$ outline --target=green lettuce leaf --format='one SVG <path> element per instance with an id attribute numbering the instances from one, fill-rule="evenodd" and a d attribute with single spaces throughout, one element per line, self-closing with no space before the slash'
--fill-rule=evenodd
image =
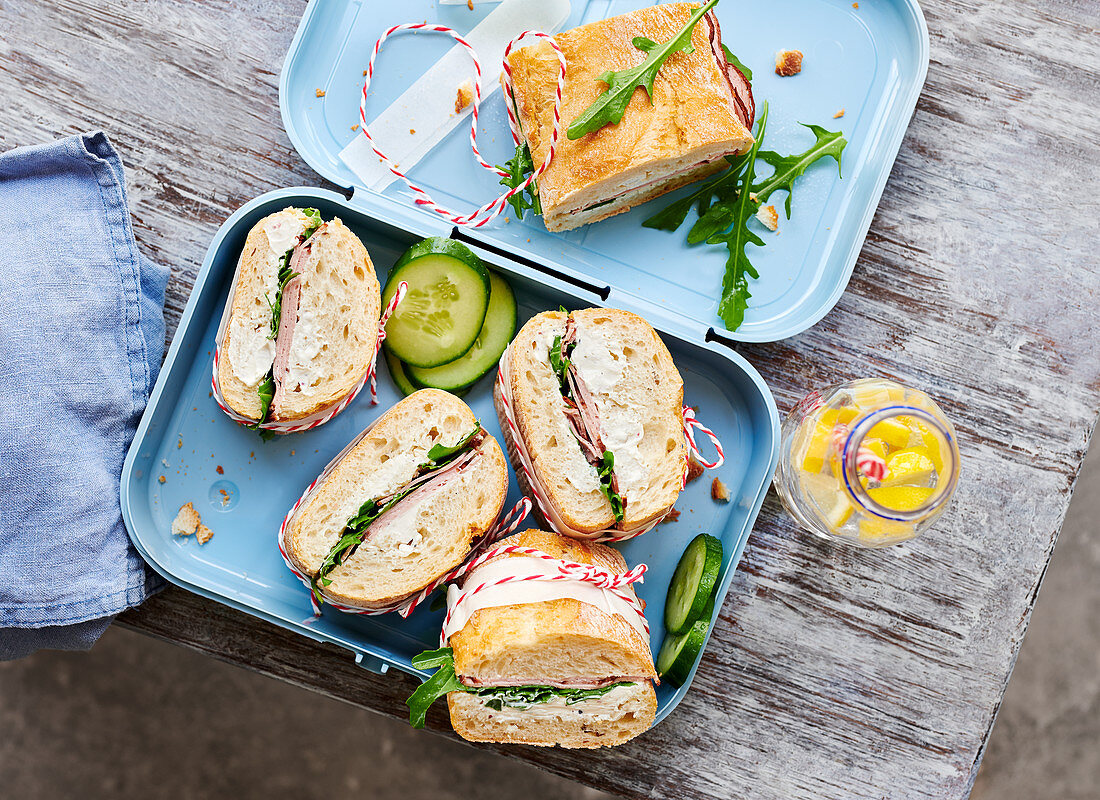
<path id="1" fill-rule="evenodd" d="M 507 161 L 505 166 L 496 165 L 498 169 L 507 171 L 508 175 L 501 177 L 499 183 L 511 189 L 520 185 L 535 169 L 527 142 L 521 142 L 516 148 L 513 158 Z M 542 215 L 542 210 L 536 181 L 532 181 L 525 190 L 514 195 L 507 200 L 515 212 L 518 219 L 522 219 L 526 210 L 531 210 L 533 214 Z"/>
<path id="2" fill-rule="evenodd" d="M 614 454 L 610 451 L 605 451 L 601 460 L 597 467 L 600 489 L 610 503 L 617 522 L 622 522 L 625 515 L 625 503 L 621 495 L 613 491 L 611 487 L 611 480 L 614 468 Z"/>
<path id="3" fill-rule="evenodd" d="M 748 81 L 752 82 L 752 71 L 745 65 L 731 52 L 727 46 L 724 43 L 721 45 L 727 62 L 735 66 L 744 76 Z"/>
<path id="4" fill-rule="evenodd" d="M 483 699 L 488 707 L 498 711 L 506 708 L 526 709 L 557 697 L 564 698 L 567 705 L 573 705 L 605 694 L 620 686 L 630 686 L 632 682 L 622 682 L 595 689 L 564 689 L 546 686 L 491 687 L 477 688 L 467 687 L 458 680 L 455 671 L 452 648 L 446 647 L 422 653 L 412 659 L 412 667 L 419 669 L 439 668 L 409 698 L 406 703 L 410 710 L 410 722 L 414 728 L 423 728 L 428 709 L 436 701 L 452 691 L 461 691 L 473 694 Z"/>

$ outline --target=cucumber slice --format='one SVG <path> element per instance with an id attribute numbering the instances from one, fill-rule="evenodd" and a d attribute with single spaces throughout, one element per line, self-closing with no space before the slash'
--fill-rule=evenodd
<path id="1" fill-rule="evenodd" d="M 713 613 L 714 602 L 712 597 L 706 605 L 700 618 L 694 622 L 684 634 L 667 633 L 656 663 L 658 674 L 662 679 L 667 679 L 676 687 L 682 686 L 688 679 L 691 670 L 703 649 Z"/>
<path id="2" fill-rule="evenodd" d="M 392 379 L 400 392 L 406 397 L 417 391 L 419 387 L 412 383 L 407 375 L 405 365 L 387 349 L 384 348 L 384 352 L 386 363 Z"/>
<path id="3" fill-rule="evenodd" d="M 689 543 L 675 569 L 668 592 L 665 609 L 665 626 L 671 634 L 685 634 L 702 615 L 708 602 L 712 597 L 722 562 L 722 544 L 717 538 L 704 533 L 698 535 Z"/>
<path id="4" fill-rule="evenodd" d="M 458 359 L 472 347 L 482 327 L 490 298 L 490 275 L 481 260 L 463 244 L 450 239 L 436 237 L 423 240 L 404 253 L 391 271 L 382 295 L 383 308 L 390 302 L 401 280 L 408 282 L 408 292 L 386 324 L 387 346 L 399 359 L 409 365 L 420 367 L 435 367 Z"/>
<path id="5" fill-rule="evenodd" d="M 517 309 L 513 292 L 505 280 L 494 272 L 490 272 L 491 293 L 482 328 L 473 346 L 463 356 L 452 362 L 433 368 L 407 367 L 408 378 L 418 386 L 453 391 L 469 386 L 496 367 L 501 356 L 516 333 Z"/>

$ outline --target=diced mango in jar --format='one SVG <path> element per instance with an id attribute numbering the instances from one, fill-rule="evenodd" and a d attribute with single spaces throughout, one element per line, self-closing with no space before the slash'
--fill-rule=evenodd
<path id="1" fill-rule="evenodd" d="M 869 437 L 865 437 L 862 441 L 862 446 L 866 448 L 879 457 L 885 460 L 886 456 L 886 447 L 883 441 L 880 439 Z"/>
<path id="2" fill-rule="evenodd" d="M 820 422 L 831 427 L 838 425 L 847 425 L 860 413 L 857 408 L 844 406 L 839 408 L 827 409 L 821 413 Z"/>
<path id="3" fill-rule="evenodd" d="M 827 475 L 815 474 L 802 475 L 802 487 L 807 497 L 818 510 L 829 528 L 836 533 L 847 522 L 853 512 L 854 508 L 848 501 L 841 487 L 840 483 Z"/>
<path id="4" fill-rule="evenodd" d="M 928 486 L 936 473 L 935 466 L 926 449 L 922 447 L 894 450 L 886 459 L 887 473 L 880 486 L 889 487 L 904 485 L 923 487 Z"/>
<path id="5" fill-rule="evenodd" d="M 907 486 L 891 486 L 867 489 L 868 495 L 883 507 L 897 511 L 913 511 L 924 505 L 932 495 L 935 490 L 931 487 Z"/>
<path id="6" fill-rule="evenodd" d="M 905 389 L 899 386 L 887 385 L 880 383 L 872 383 L 869 385 L 852 387 L 848 393 L 855 405 L 862 410 L 868 410 L 877 406 L 896 404 L 905 402 Z"/>
<path id="7" fill-rule="evenodd" d="M 804 471 L 812 473 L 819 473 L 823 470 L 833 436 L 833 425 L 825 423 L 823 419 L 819 419 L 815 425 L 804 450 L 801 467 Z"/>
<path id="8" fill-rule="evenodd" d="M 866 518 L 859 520 L 858 535 L 859 540 L 868 544 L 879 544 L 904 540 L 911 537 L 914 528 L 909 524 L 896 521 Z"/>
<path id="9" fill-rule="evenodd" d="M 904 448 L 909 446 L 915 431 L 902 421 L 900 417 L 884 419 L 873 426 L 869 432 L 870 437 L 880 439 L 894 448 Z"/>
<path id="10" fill-rule="evenodd" d="M 896 418 L 903 422 L 916 432 L 928 456 L 931 460 L 938 474 L 943 474 L 944 464 L 941 441 L 924 422 L 908 416 L 900 416 Z"/>

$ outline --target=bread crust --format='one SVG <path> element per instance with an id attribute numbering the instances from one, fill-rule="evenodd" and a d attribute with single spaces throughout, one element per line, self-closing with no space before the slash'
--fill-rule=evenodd
<path id="1" fill-rule="evenodd" d="M 465 433 L 478 422 L 469 407 L 454 395 L 436 389 L 425 389 L 417 392 L 392 407 L 369 428 L 367 433 L 339 460 L 290 521 L 283 542 L 288 559 L 300 574 L 311 575 L 318 567 L 317 553 L 327 551 L 339 536 L 339 531 L 332 532 L 318 544 L 316 540 L 321 510 L 338 504 L 349 487 L 368 480 L 372 472 L 382 468 L 381 456 L 390 452 L 378 449 L 377 441 L 399 437 L 412 438 L 418 425 L 429 437 L 432 428 L 447 425 L 452 432 Z M 479 447 L 480 454 L 472 467 L 485 501 L 467 509 L 462 518 L 454 521 L 458 527 L 453 533 L 461 543 L 454 558 L 439 564 L 416 585 L 398 593 L 385 594 L 383 589 L 367 594 L 341 590 L 340 571 L 353 565 L 363 552 L 363 548 L 332 573 L 334 583 L 322 588 L 323 595 L 331 601 L 351 607 L 368 609 L 388 606 L 422 589 L 445 572 L 465 560 L 473 546 L 491 527 L 504 505 L 508 484 L 507 466 L 499 445 L 490 434 Z M 405 475 L 398 475 L 395 480 L 400 485 L 411 479 L 419 458 L 413 458 Z M 347 507 L 356 509 L 370 497 L 353 496 Z M 350 514 L 338 522 L 341 528 Z"/>
<path id="2" fill-rule="evenodd" d="M 491 680 L 494 676 L 486 673 L 486 666 L 509 661 L 509 652 L 520 644 L 553 643 L 567 647 L 571 644 L 583 647 L 597 643 L 601 649 L 602 670 L 597 674 L 584 673 L 581 677 L 597 679 L 626 676 L 644 676 L 650 679 L 657 678 L 649 643 L 628 621 L 593 606 L 570 598 L 551 601 L 478 609 L 463 628 L 450 637 L 449 643 L 453 649 L 456 674 L 480 680 Z M 603 545 L 580 541 L 549 532 L 531 529 L 502 540 L 498 546 L 513 545 L 534 548 L 560 559 L 588 564 L 597 564 L 616 574 L 627 572 L 626 562 L 618 551 Z M 541 681 L 558 681 L 578 677 L 576 664 L 561 665 L 558 673 L 538 676 Z"/>
<path id="3" fill-rule="evenodd" d="M 617 177 L 634 183 L 641 176 L 693 167 L 696 160 L 721 161 L 722 156 L 747 151 L 754 139 L 739 118 L 727 77 L 717 62 L 709 39 L 708 26 L 701 21 L 692 32 L 693 54 L 672 53 L 656 75 L 651 102 L 644 88 L 637 88 L 621 121 L 573 141 L 560 134 L 549 169 L 540 177 L 538 189 L 547 224 L 562 230 L 577 226 L 562 218 L 567 211 L 611 196 Z M 651 6 L 572 29 L 554 37 L 566 58 L 567 72 L 560 118 L 567 123 L 583 112 L 606 87 L 597 77 L 607 70 L 621 70 L 641 64 L 647 55 L 632 45 L 632 38 L 642 34 L 657 42 L 668 41 L 678 34 L 698 6 L 689 2 Z M 544 159 L 550 145 L 558 68 L 557 57 L 548 43 L 542 42 L 514 51 L 509 57 L 520 125 L 536 165 Z"/>

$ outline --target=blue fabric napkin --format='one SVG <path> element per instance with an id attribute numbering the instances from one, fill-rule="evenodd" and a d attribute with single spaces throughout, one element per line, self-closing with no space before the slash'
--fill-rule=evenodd
<path id="1" fill-rule="evenodd" d="M 87 649 L 120 610 L 139 604 L 162 584 L 132 548 L 121 518 L 119 482 L 123 461 L 157 374 L 164 349 L 163 299 L 169 271 L 140 257 L 132 233 L 121 160 L 103 132 L 71 137 L 48 145 L 19 148 L 0 155 L 0 317 L 0 659 L 16 658 L 40 648 Z"/>

